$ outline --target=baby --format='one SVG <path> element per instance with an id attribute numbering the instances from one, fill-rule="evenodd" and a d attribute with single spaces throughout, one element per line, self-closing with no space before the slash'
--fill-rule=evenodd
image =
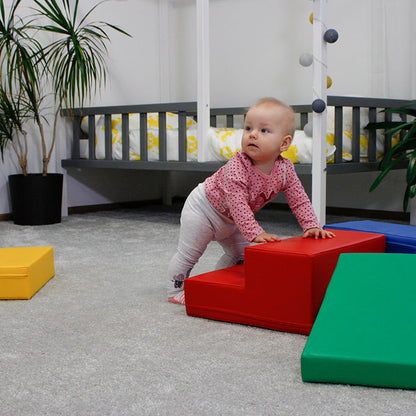
<path id="1" fill-rule="evenodd" d="M 293 110 L 288 106 L 273 98 L 263 98 L 250 108 L 246 116 L 242 141 L 242 150 L 238 152 L 223 166 L 215 173 L 194 189 L 188 197 L 182 211 L 178 248 L 168 267 L 169 280 L 168 299 L 171 303 L 185 304 L 184 280 L 189 277 L 192 269 L 204 252 L 209 242 L 216 241 L 223 247 L 224 253 L 216 265 L 216 270 L 241 263 L 244 259 L 244 249 L 251 243 L 266 243 L 280 240 L 278 236 L 266 232 L 256 221 L 254 214 L 282 191 L 285 195 L 288 203 L 304 232 L 303 237 L 322 238 L 334 238 L 334 233 L 322 229 L 316 217 L 309 199 L 295 171 L 293 163 L 280 155 L 290 147 L 295 127 L 295 118 Z"/>

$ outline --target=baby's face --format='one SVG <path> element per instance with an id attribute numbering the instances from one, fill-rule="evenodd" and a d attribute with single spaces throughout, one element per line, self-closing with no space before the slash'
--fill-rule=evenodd
<path id="1" fill-rule="evenodd" d="M 280 106 L 275 104 L 265 103 L 251 108 L 246 115 L 244 131 L 242 139 L 242 150 L 250 157 L 254 164 L 273 163 L 279 156 L 284 151 L 289 147 L 292 139 L 288 133 L 288 126 L 293 116 L 284 106 Z"/>

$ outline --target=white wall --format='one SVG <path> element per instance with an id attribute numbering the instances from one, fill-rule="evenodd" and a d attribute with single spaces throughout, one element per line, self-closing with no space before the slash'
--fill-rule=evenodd
<path id="1" fill-rule="evenodd" d="M 260 96 L 273 95 L 292 104 L 305 104 L 311 101 L 312 67 L 304 68 L 297 63 L 300 53 L 312 51 L 312 26 L 308 20 L 313 6 L 309 0 L 210 0 L 211 31 L 211 102 L 213 106 L 248 106 Z M 131 39 L 110 31 L 112 42 L 109 46 L 109 83 L 92 101 L 90 105 L 106 105 L 151 103 L 163 101 L 187 101 L 196 99 L 196 71 L 195 0 L 109 0 L 101 5 L 94 16 L 98 20 L 110 21 L 132 34 Z M 329 0 L 328 5 L 328 26 L 337 29 L 340 35 L 338 42 L 328 46 L 328 73 L 334 81 L 328 93 L 334 95 L 353 95 L 410 99 L 416 97 L 416 85 L 415 81 L 416 57 L 414 50 L 416 7 L 412 0 Z M 144 173 L 91 172 L 87 171 L 71 171 L 66 181 L 67 203 L 72 206 L 155 197 L 161 193 L 160 178 L 156 173 L 146 176 L 147 189 L 141 188 Z M 328 205 L 400 211 L 402 194 L 396 183 L 402 182 L 401 173 L 395 173 L 380 193 L 369 194 L 367 186 L 373 178 L 371 174 L 337 175 L 328 177 Z M 5 164 L 0 164 L 0 214 L 10 212 L 6 187 L 7 175 L 18 170 L 8 159 Z M 60 170 L 60 159 L 66 156 L 68 151 L 67 132 L 61 127 L 61 138 L 51 170 Z M 104 182 L 117 187 L 121 180 L 125 189 L 130 185 L 135 191 L 122 190 L 110 191 L 102 186 Z M 192 184 L 171 185 L 179 193 L 186 193 Z M 81 7 L 86 10 L 91 7 L 91 0 L 81 0 Z M 38 169 L 36 160 L 32 161 L 33 169 Z M 172 175 L 173 181 L 179 176 Z"/>
<path id="2" fill-rule="evenodd" d="M 211 98 L 213 106 L 249 105 L 261 96 L 276 96 L 292 104 L 306 104 L 312 100 L 312 67 L 304 68 L 297 63 L 302 52 L 312 52 L 312 26 L 308 20 L 313 7 L 310 0 L 210 0 L 211 58 Z M 338 30 L 340 37 L 336 43 L 328 46 L 328 75 L 333 79 L 333 85 L 327 92 L 332 95 L 350 95 L 397 98 L 413 98 L 416 94 L 414 74 L 416 58 L 411 52 L 414 48 L 412 42 L 416 31 L 412 22 L 416 16 L 416 7 L 412 0 L 329 0 L 327 25 Z M 182 100 L 194 99 L 196 94 L 196 75 L 194 65 L 196 59 L 195 20 L 195 1 L 190 1 L 173 2 L 172 32 L 176 34 L 171 41 L 175 54 L 173 58 L 174 78 L 177 82 L 173 83 L 172 94 Z"/>
<path id="3" fill-rule="evenodd" d="M 161 98 L 159 67 L 159 14 L 158 1 L 152 0 L 126 1 L 109 0 L 101 5 L 92 16 L 92 20 L 102 20 L 118 25 L 131 34 L 133 38 L 128 38 L 109 28 L 108 32 L 112 41 L 108 48 L 109 55 L 108 64 L 108 85 L 100 91 L 90 103 L 92 105 L 105 105 L 159 102 Z M 133 175 L 112 175 L 108 172 L 103 172 L 104 175 L 98 178 L 96 173 L 86 172 L 85 177 L 69 176 L 65 177 L 64 212 L 67 204 L 71 206 L 107 203 L 116 201 L 147 199 L 147 192 L 137 185 L 138 179 Z M 13 152 L 7 152 L 5 163 L 0 163 L 0 214 L 10 212 L 8 189 L 8 175 L 21 172 Z M 49 166 L 49 172 L 63 171 L 60 165 L 60 160 L 69 156 L 69 128 L 62 121 L 58 135 L 58 141 Z M 37 130 L 32 130 L 30 135 L 31 157 L 29 163 L 29 172 L 40 172 L 41 167 L 39 154 L 38 137 Z M 135 186 L 137 192 L 123 194 L 120 179 L 125 183 L 131 183 L 131 187 Z M 80 10 L 88 11 L 93 3 L 89 0 L 81 0 Z M 158 190 L 156 197 L 160 195 L 158 180 L 154 180 L 154 185 L 148 195 L 154 198 L 154 188 Z M 23 0 L 22 13 L 29 13 L 26 5 L 31 5 L 30 0 Z M 103 189 L 102 183 L 107 183 L 109 187 L 113 186 L 115 190 L 107 191 Z M 46 125 L 48 137 L 50 137 L 50 127 Z"/>

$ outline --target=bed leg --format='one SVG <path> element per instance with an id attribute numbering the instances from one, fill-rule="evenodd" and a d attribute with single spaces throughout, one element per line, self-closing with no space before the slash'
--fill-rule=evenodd
<path id="1" fill-rule="evenodd" d="M 416 196 L 415 198 L 411 198 L 409 201 L 410 220 L 410 225 L 416 226 Z"/>
<path id="2" fill-rule="evenodd" d="M 172 206 L 173 202 L 172 188 L 171 177 L 171 172 L 169 171 L 165 171 L 167 172 L 162 172 L 162 186 L 161 184 L 162 201 L 163 205 Z"/>

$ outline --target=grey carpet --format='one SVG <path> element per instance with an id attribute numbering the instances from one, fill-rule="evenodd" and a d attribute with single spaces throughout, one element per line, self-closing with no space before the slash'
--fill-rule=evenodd
<path id="1" fill-rule="evenodd" d="M 18 226 L 10 222 L 0 222 L 0 247 L 49 245 L 54 247 L 56 274 L 30 301 L 0 301 L 0 415 L 9 415 L 344 415 L 416 415 L 416 393 L 412 391 L 341 385 L 302 383 L 299 359 L 308 337 L 300 335 L 188 317 L 184 307 L 167 303 L 165 296 L 166 266 L 175 249 L 179 226 L 179 209 L 149 206 L 141 209 L 101 212 L 65 217 L 61 224 L 32 227 Z M 268 231 L 286 237 L 300 234 L 300 230 L 290 213 L 264 209 L 259 218 Z M 196 273 L 211 270 L 220 252 L 214 242 L 195 269 Z M 330 217 L 328 222 L 342 221 L 341 217 Z"/>

